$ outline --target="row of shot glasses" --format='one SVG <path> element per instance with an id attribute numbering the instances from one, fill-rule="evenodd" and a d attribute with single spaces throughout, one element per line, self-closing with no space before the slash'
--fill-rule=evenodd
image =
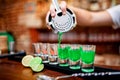
<path id="1" fill-rule="evenodd" d="M 45 63 L 49 63 L 51 65 L 58 65 L 62 67 L 66 67 L 69 66 L 69 68 L 74 70 L 79 69 L 80 69 L 84 72 L 93 72 L 94 70 L 94 62 L 95 54 L 96 46 L 94 45 L 89 45 L 73 44 L 66 44 L 50 43 L 33 43 L 34 51 L 35 54 L 33 55 L 41 57 L 44 64 Z"/>

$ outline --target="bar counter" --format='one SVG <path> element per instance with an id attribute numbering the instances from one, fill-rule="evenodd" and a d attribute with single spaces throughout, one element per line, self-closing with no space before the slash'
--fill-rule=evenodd
<path id="1" fill-rule="evenodd" d="M 22 63 L 17 61 L 11 60 L 7 59 L 9 58 L 3 58 L 5 59 L 0 59 L 0 80 L 36 80 L 36 76 L 42 74 L 43 74 L 53 77 L 61 76 L 62 75 L 66 75 L 66 74 L 51 70 L 44 68 L 44 70 L 41 70 L 43 71 L 37 73 L 33 72 L 30 68 L 25 67 L 21 64 Z M 117 70 L 120 70 L 120 66 L 112 66 L 98 65 L 98 66 L 102 67 L 109 68 Z M 83 78 L 79 77 L 70 77 L 72 78 L 60 79 L 61 80 L 85 80 Z"/>

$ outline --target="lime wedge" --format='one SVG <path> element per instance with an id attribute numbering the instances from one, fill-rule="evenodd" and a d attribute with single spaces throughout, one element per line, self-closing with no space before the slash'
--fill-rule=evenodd
<path id="1" fill-rule="evenodd" d="M 43 70 L 44 68 L 44 64 L 38 64 L 31 67 L 31 69 L 35 72 L 39 72 Z"/>
<path id="2" fill-rule="evenodd" d="M 27 55 L 23 57 L 21 62 L 23 66 L 28 67 L 29 67 L 29 64 L 34 57 L 31 55 Z"/>
<path id="3" fill-rule="evenodd" d="M 32 67 L 42 63 L 42 59 L 40 57 L 36 57 L 34 58 L 30 61 L 29 66 Z"/>

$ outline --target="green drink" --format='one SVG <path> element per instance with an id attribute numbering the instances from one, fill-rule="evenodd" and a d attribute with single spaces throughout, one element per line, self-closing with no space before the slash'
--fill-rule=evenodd
<path id="1" fill-rule="evenodd" d="M 87 64 L 91 64 L 95 62 L 94 61 L 95 51 L 89 50 L 91 51 L 87 50 L 85 51 L 83 51 L 81 55 L 82 59 L 83 62 Z"/>
<path id="2" fill-rule="evenodd" d="M 63 33 L 61 32 L 59 32 L 58 35 L 58 58 L 59 66 L 68 66 L 68 51 L 69 47 L 64 44 L 61 44 L 62 38 Z"/>
<path id="3" fill-rule="evenodd" d="M 94 64 L 95 50 L 95 46 L 93 45 L 85 45 L 84 47 L 83 45 L 83 50 L 81 54 L 82 68 L 81 70 L 84 72 L 93 72 L 94 70 Z"/>
<path id="4" fill-rule="evenodd" d="M 59 46 L 58 50 L 58 54 L 60 59 L 68 59 L 68 54 L 69 56 L 68 52 L 69 48 L 67 45 L 67 47 L 61 48 Z"/>
<path id="5" fill-rule="evenodd" d="M 65 46 L 65 44 L 60 44 L 62 45 L 58 48 L 58 52 L 59 64 L 61 66 L 68 66 L 68 58 L 69 56 L 68 51 L 70 47 L 69 46 Z"/>
<path id="6" fill-rule="evenodd" d="M 80 60 L 80 49 L 70 49 L 69 52 L 69 59 L 73 61 L 77 61 Z"/>
<path id="7" fill-rule="evenodd" d="M 72 49 L 72 46 L 70 50 L 69 48 L 69 61 L 70 69 L 80 69 L 80 63 L 81 53 L 81 49 L 82 51 L 81 47 L 73 47 Z"/>

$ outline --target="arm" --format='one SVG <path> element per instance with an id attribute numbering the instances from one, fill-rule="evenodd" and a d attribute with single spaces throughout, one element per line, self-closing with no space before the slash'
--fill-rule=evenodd
<path id="1" fill-rule="evenodd" d="M 84 9 L 77 8 L 69 6 L 68 8 L 72 10 L 73 10 L 76 15 L 77 23 L 77 25 L 81 26 L 85 26 L 89 27 L 92 26 L 90 27 L 104 26 L 109 26 L 113 25 L 113 22 L 111 17 L 107 11 L 93 12 L 88 11 Z M 65 14 L 67 5 L 65 1 L 61 1 L 61 2 L 60 6 L 63 13 L 64 14 Z M 55 15 L 55 10 L 53 6 L 51 4 L 50 10 L 51 16 L 54 17 Z"/>
<path id="2" fill-rule="evenodd" d="M 107 11 L 96 12 L 92 12 L 82 9 L 78 8 L 80 9 L 77 8 L 71 7 L 69 8 L 71 9 L 75 12 L 77 20 L 77 24 L 80 26 L 88 26 L 89 28 L 89 26 L 93 27 L 102 26 L 111 26 L 113 24 L 111 16 L 109 15 Z"/>

